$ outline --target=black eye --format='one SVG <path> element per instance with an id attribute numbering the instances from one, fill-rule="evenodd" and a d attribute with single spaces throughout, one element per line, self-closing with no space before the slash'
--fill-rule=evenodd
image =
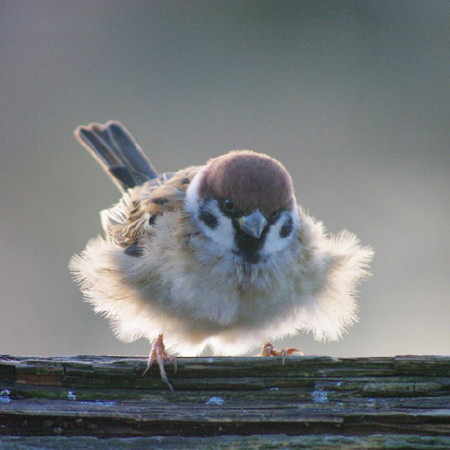
<path id="1" fill-rule="evenodd" d="M 233 212 L 234 210 L 234 205 L 231 199 L 227 198 L 228 199 L 223 200 L 223 209 L 228 212 Z"/>

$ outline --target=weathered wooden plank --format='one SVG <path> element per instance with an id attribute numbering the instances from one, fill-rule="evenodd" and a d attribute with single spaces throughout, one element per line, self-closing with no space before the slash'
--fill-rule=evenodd
<path id="1" fill-rule="evenodd" d="M 94 437 L 4 437 L 0 436 L 0 446 L 2 450 L 31 449 L 81 449 L 85 450 L 94 449 L 125 449 L 136 448 L 183 449 L 191 450 L 214 449 L 260 448 L 271 449 L 287 448 L 292 449 L 332 449 L 336 448 L 355 449 L 367 448 L 376 449 L 402 449 L 409 448 L 432 449 L 450 449 L 450 437 L 434 436 L 415 436 L 392 434 L 378 434 L 350 436 L 322 434 L 324 435 L 310 434 L 296 436 L 265 434 L 267 435 L 239 436 L 187 437 L 173 436 L 163 437 L 113 438 L 101 439 Z"/>
<path id="2" fill-rule="evenodd" d="M 370 441 L 376 445 L 386 443 L 387 435 L 404 435 L 396 441 L 405 444 L 407 437 L 416 438 L 424 445 L 431 442 L 445 442 L 450 435 L 450 357 L 344 358 L 308 357 L 289 357 L 284 366 L 275 358 L 179 358 L 177 374 L 168 366 L 168 373 L 176 390 L 173 395 L 161 381 L 156 370 L 146 377 L 141 376 L 147 362 L 141 358 L 76 356 L 55 358 L 3 357 L 0 362 L 0 435 L 34 436 L 127 437 L 165 436 L 165 441 L 169 446 L 171 436 L 224 437 L 234 435 L 284 435 L 293 436 L 326 435 L 355 437 L 354 446 L 360 446 L 376 433 L 383 437 Z M 303 441 L 294 441 L 292 445 L 301 447 Z"/>
<path id="3" fill-rule="evenodd" d="M 447 357 L 424 357 L 421 361 L 417 357 L 387 358 L 349 358 L 345 359 L 321 357 L 289 357 L 283 367 L 277 358 L 222 358 L 178 358 L 178 372 L 172 379 L 181 378 L 231 377 L 235 378 L 250 377 L 273 377 L 279 375 L 284 379 L 294 376 L 305 378 L 311 377 L 336 378 L 344 377 L 383 376 L 448 376 L 449 364 Z M 146 362 L 143 358 L 95 357 L 78 356 L 62 358 L 20 358 L 0 360 L 0 377 L 7 373 L 10 378 L 16 374 L 19 382 L 27 383 L 28 376 L 38 376 L 41 382 L 46 379 L 54 380 L 80 377 L 86 379 L 96 378 L 102 381 L 118 379 L 122 381 L 132 374 L 138 380 L 145 367 Z M 149 381 L 145 377 L 142 382 Z"/>

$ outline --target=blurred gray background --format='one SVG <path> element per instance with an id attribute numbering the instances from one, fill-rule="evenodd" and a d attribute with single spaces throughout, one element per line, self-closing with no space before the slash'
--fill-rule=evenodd
<path id="1" fill-rule="evenodd" d="M 449 1 L 211 1 L 39 1 L 0 1 L 0 353 L 22 355 L 110 354 L 146 355 L 150 349 L 146 340 L 127 345 L 115 339 L 106 320 L 90 311 L 66 268 L 71 255 L 82 250 L 88 239 L 101 232 L 98 211 L 118 200 L 120 194 L 94 161 L 71 136 L 76 125 L 117 118 L 129 128 L 159 170 L 166 171 L 197 164 L 234 148 L 249 148 L 273 155 L 287 166 L 294 180 L 298 200 L 333 233 L 347 227 L 376 249 L 372 278 L 361 286 L 360 320 L 339 343 L 318 343 L 304 334 L 277 345 L 296 345 L 308 354 L 341 356 L 450 353 L 449 263 L 450 241 L 449 26 Z"/>

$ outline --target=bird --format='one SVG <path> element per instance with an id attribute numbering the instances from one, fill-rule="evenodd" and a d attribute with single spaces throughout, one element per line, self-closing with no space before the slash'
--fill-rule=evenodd
<path id="1" fill-rule="evenodd" d="M 104 235 L 91 239 L 84 250 L 71 258 L 70 270 L 80 286 L 84 299 L 109 320 L 114 333 L 121 341 L 130 342 L 146 337 L 152 345 L 145 373 L 156 360 L 162 380 L 173 390 L 164 368 L 165 359 L 177 363 L 173 352 L 186 356 L 200 355 L 208 346 L 214 354 L 232 356 L 246 353 L 266 341 L 261 355 L 280 355 L 269 341 L 308 332 L 318 341 L 337 340 L 357 321 L 357 286 L 370 275 L 370 265 L 374 252 L 370 246 L 362 246 L 356 235 L 346 230 L 333 235 L 327 232 L 322 222 L 314 218 L 297 202 L 291 176 L 281 163 L 269 155 L 249 150 L 233 150 L 210 159 L 203 165 L 194 165 L 174 172 L 158 173 L 128 130 L 119 121 L 109 121 L 104 124 L 94 123 L 76 128 L 75 137 L 95 158 L 123 194 L 118 203 L 100 213 Z M 288 349 L 283 355 L 295 353 L 298 349 Z"/>

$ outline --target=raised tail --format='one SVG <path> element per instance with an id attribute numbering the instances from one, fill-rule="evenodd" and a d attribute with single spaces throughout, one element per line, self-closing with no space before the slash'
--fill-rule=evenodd
<path id="1" fill-rule="evenodd" d="M 78 141 L 92 154 L 119 189 L 123 192 L 129 189 L 142 184 L 147 181 L 158 178 L 159 175 L 149 161 L 136 141 L 126 128 L 120 122 L 114 121 L 110 121 L 104 124 L 92 123 L 86 126 L 81 126 L 76 129 L 74 133 Z"/>

